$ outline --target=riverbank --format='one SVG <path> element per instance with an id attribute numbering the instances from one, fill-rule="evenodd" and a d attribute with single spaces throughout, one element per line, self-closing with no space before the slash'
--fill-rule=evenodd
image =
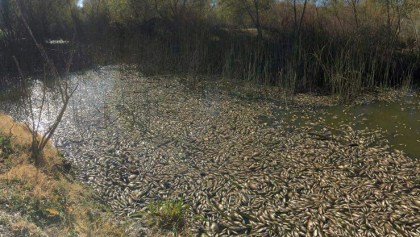
<path id="1" fill-rule="evenodd" d="M 17 123 L 10 117 L 0 113 L 0 236 L 123 236 L 127 236 L 129 224 L 122 221 L 117 221 L 108 207 L 102 203 L 97 195 L 91 188 L 75 180 L 72 173 L 71 165 L 65 162 L 58 151 L 50 144 L 45 149 L 42 156 L 43 162 L 42 167 L 36 167 L 29 160 L 29 149 L 31 142 L 31 132 L 22 124 Z"/>

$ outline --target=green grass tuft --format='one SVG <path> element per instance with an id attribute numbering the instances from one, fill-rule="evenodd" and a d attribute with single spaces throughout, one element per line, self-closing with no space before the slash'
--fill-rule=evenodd
<path id="1" fill-rule="evenodd" d="M 148 212 L 146 213 L 145 217 L 149 225 L 155 226 L 162 230 L 167 231 L 172 231 L 176 233 L 182 231 L 186 224 L 185 211 L 189 206 L 185 205 L 182 199 L 176 200 L 169 200 L 156 202 L 149 204 L 148 208 Z"/>

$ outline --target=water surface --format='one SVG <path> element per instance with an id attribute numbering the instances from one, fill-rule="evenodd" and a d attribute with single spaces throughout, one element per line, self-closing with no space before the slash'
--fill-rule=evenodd
<path id="1" fill-rule="evenodd" d="M 296 126 L 312 126 L 315 132 L 326 126 L 339 130 L 344 126 L 350 126 L 355 130 L 364 129 L 379 132 L 388 140 L 390 148 L 403 151 L 413 157 L 420 157 L 420 97 L 418 93 L 407 93 L 407 95 L 393 102 L 375 102 L 358 105 L 343 105 L 320 107 L 312 107 L 273 105 L 273 116 L 264 117 L 261 121 L 276 124 L 285 123 Z M 140 104 L 133 104 L 124 98 L 124 93 L 130 90 L 129 85 L 123 82 L 127 74 L 121 72 L 121 67 L 113 66 L 103 67 L 103 68 L 82 73 L 74 73 L 71 77 L 71 82 L 73 86 L 77 84 L 78 88 L 70 103 L 62 125 L 57 133 L 62 134 L 54 139 L 57 145 L 64 144 L 66 129 L 80 130 L 80 126 L 99 127 L 107 126 L 107 121 L 116 120 L 126 108 L 142 111 L 147 108 L 156 107 L 152 99 L 145 100 Z M 7 88 L 0 89 L 0 110 L 10 114 L 19 120 L 29 122 L 31 118 L 25 98 L 30 94 L 34 104 L 41 104 L 44 90 L 42 80 L 32 80 L 26 93 L 22 91 L 20 85 L 12 84 Z M 39 118 L 39 107 L 34 106 L 35 119 L 40 131 L 45 131 L 54 118 L 61 104 L 58 90 L 53 82 L 47 82 L 48 99 Z M 220 91 L 213 84 L 202 91 L 204 106 L 214 116 L 218 114 L 217 105 Z M 119 105 L 116 106 L 117 110 L 106 110 L 109 101 L 118 97 Z M 144 127 L 147 121 L 143 120 L 144 124 L 137 124 L 132 126 Z M 124 127 L 130 131 L 132 128 Z M 80 124 L 81 120 L 86 124 Z M 91 121 L 87 125 L 85 121 Z M 166 86 L 164 84 L 156 86 Z"/>

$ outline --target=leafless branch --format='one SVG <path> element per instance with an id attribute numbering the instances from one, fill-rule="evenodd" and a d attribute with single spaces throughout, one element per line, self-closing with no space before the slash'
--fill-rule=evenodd
<path id="1" fill-rule="evenodd" d="M 54 78 L 58 80 L 58 88 L 60 93 L 62 104 L 53 122 L 42 135 L 40 140 L 38 140 L 38 133 L 39 125 L 46 100 L 47 91 L 44 85 L 42 98 L 37 120 L 39 121 L 35 126 L 35 118 L 32 98 L 30 97 L 28 101 L 29 105 L 30 114 L 32 121 L 32 149 L 33 155 L 38 156 L 48 143 L 61 122 L 67 108 L 69 102 L 74 93 L 78 89 L 78 84 L 71 89 L 69 88 L 68 75 L 71 67 L 74 54 L 74 50 L 70 50 L 69 58 L 66 61 L 64 76 L 63 78 L 54 63 L 48 55 L 44 47 L 37 41 L 21 9 L 21 0 L 15 0 L 18 15 L 35 45 L 46 63 L 50 72 Z M 23 73 L 17 59 L 13 57 L 19 73 L 24 82 Z M 72 42 L 75 42 L 76 32 L 74 30 Z M 44 75 L 45 80 L 46 75 Z M 36 159 L 40 157 L 35 157 Z"/>

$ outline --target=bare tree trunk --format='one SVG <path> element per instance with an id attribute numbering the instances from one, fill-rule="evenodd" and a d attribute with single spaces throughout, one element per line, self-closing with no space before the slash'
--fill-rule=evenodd
<path id="1" fill-rule="evenodd" d="M 46 98 L 46 90 L 43 91 L 43 96 L 38 117 L 38 124 L 35 126 L 35 116 L 32 102 L 32 98 L 29 98 L 29 106 L 32 123 L 31 129 L 32 131 L 32 155 L 38 165 L 39 156 L 52 137 L 63 117 L 71 97 L 77 89 L 78 85 L 71 89 L 69 87 L 67 78 L 72 62 L 74 50 L 71 50 L 69 58 L 67 60 L 63 79 L 53 61 L 51 60 L 43 46 L 38 42 L 25 18 L 21 9 L 21 0 L 15 0 L 17 8 L 17 13 L 22 21 L 30 36 L 47 65 L 54 78 L 58 80 L 59 89 L 62 104 L 53 122 L 42 135 L 40 139 L 38 137 L 39 124 L 43 108 Z M 24 82 L 23 73 L 17 60 L 14 56 L 14 60 L 20 75 Z M 76 31 L 74 32 L 72 41 L 75 42 Z"/>

